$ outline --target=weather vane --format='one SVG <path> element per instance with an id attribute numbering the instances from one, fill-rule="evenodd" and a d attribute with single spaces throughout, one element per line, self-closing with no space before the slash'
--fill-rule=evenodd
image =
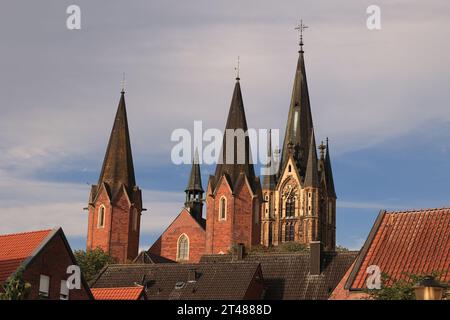
<path id="1" fill-rule="evenodd" d="M 300 40 L 299 44 L 301 48 L 303 45 L 303 31 L 309 27 L 305 25 L 304 25 L 302 20 L 301 20 L 299 25 L 294 29 L 297 30 L 298 30 L 300 35 Z"/>
<path id="2" fill-rule="evenodd" d="M 236 80 L 240 80 L 240 56 L 238 56 L 237 62 L 237 66 L 235 67 L 236 75 Z"/>
<path id="3" fill-rule="evenodd" d="M 121 83 L 121 90 L 122 88 L 121 92 L 124 93 L 125 91 L 126 82 L 125 77 L 125 72 L 123 72 L 123 75 Z"/>

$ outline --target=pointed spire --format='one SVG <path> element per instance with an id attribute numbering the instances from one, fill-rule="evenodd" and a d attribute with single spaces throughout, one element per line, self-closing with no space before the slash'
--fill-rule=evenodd
<path id="1" fill-rule="evenodd" d="M 325 162 L 326 182 L 328 195 L 333 197 L 336 198 L 336 194 L 334 184 L 333 174 L 332 171 L 330 155 L 328 139 L 327 137 L 326 142 L 326 151 Z"/>
<path id="2" fill-rule="evenodd" d="M 233 188 L 241 173 L 243 173 L 248 179 L 254 191 L 256 190 L 254 168 L 252 163 L 251 165 L 251 157 L 249 137 L 245 134 L 244 145 L 240 143 L 242 139 L 237 139 L 233 136 L 227 137 L 235 132 L 237 137 L 242 133 L 246 134 L 248 129 L 246 119 L 240 84 L 239 80 L 236 81 L 231 103 L 225 128 L 221 153 L 223 159 L 219 159 L 219 163 L 217 164 L 215 174 L 215 183 L 225 174 Z M 227 144 L 234 144 L 234 150 L 227 150 Z M 227 143 L 227 138 L 232 138 L 235 140 Z"/>
<path id="3" fill-rule="evenodd" d="M 199 162 L 199 158 L 198 149 L 196 149 L 189 179 L 185 192 L 199 192 L 203 193 L 204 191 L 202 187 L 201 175 Z"/>
<path id="4" fill-rule="evenodd" d="M 309 151 L 310 136 L 313 125 L 305 67 L 304 54 L 303 50 L 300 50 L 294 81 L 285 134 L 282 153 L 281 168 L 284 168 L 288 158 L 288 155 L 291 149 L 293 150 L 293 155 L 301 174 L 306 170 L 307 158 Z"/>
<path id="5" fill-rule="evenodd" d="M 125 102 L 124 91 L 122 90 L 118 107 L 106 152 L 101 172 L 98 183 L 98 187 L 103 183 L 105 183 L 109 189 L 110 195 L 113 198 L 123 185 L 128 188 L 132 188 L 136 186 L 134 169 L 128 125 Z"/>
<path id="6" fill-rule="evenodd" d="M 275 160 L 273 156 L 272 146 L 271 139 L 271 130 L 269 130 L 267 152 L 268 150 L 268 162 L 265 174 L 263 178 L 262 188 L 268 190 L 272 190 L 275 188 L 276 182 L 276 173 L 269 172 L 269 168 L 274 167 L 271 169 L 276 168 Z"/>
<path id="7" fill-rule="evenodd" d="M 305 182 L 305 187 L 313 187 L 315 188 L 319 187 L 318 168 L 318 161 L 317 156 L 315 139 L 314 135 L 314 131 L 312 129 L 311 136 L 311 140 L 309 149 L 309 153 L 306 172 L 305 177 L 304 184 Z"/>

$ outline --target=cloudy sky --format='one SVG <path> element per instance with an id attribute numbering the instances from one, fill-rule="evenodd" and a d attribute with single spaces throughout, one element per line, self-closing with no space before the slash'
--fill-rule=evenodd
<path id="1" fill-rule="evenodd" d="M 252 128 L 279 128 L 284 131 L 298 50 L 298 34 L 293 30 L 301 17 L 309 27 L 305 34 L 306 67 L 317 140 L 329 137 L 338 199 L 337 220 L 337 243 L 353 249 L 359 249 L 380 209 L 398 209 L 448 206 L 450 185 L 450 44 L 450 4 L 447 0 L 331 1 L 206 0 L 114 1 L 34 1 L 12 0 L 2 2 L 0 17 L 0 94 L 0 234 L 62 225 L 74 248 L 83 248 L 87 229 L 86 204 L 90 185 L 97 181 L 118 101 L 122 74 L 126 72 L 127 86 L 126 97 L 137 179 L 144 192 L 144 206 L 149 209 L 143 216 L 141 248 L 148 247 L 179 212 L 184 199 L 183 192 L 190 167 L 185 165 L 176 166 L 170 161 L 171 133 L 176 128 L 193 129 L 193 120 L 202 120 L 204 128 L 224 128 L 234 83 L 236 58 L 241 57 L 241 82 L 248 123 Z M 371 31 L 366 28 L 366 9 L 372 3 L 381 7 L 381 30 Z M 81 30 L 68 30 L 66 8 L 73 3 L 81 7 Z M 203 167 L 204 185 L 213 168 Z"/>

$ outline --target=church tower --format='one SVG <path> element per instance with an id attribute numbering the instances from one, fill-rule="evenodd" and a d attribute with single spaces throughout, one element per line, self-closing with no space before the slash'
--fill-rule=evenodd
<path id="1" fill-rule="evenodd" d="M 254 168 L 251 161 L 250 142 L 247 133 L 247 125 L 243 102 L 239 77 L 237 76 L 224 134 L 221 156 L 216 167 L 215 175 L 209 177 L 206 202 L 207 202 L 206 253 L 213 254 L 230 252 L 235 244 L 243 244 L 247 247 L 258 245 L 260 241 L 261 228 L 260 214 L 262 198 L 261 189 L 259 178 L 255 176 Z"/>
<path id="2" fill-rule="evenodd" d="M 98 183 L 92 186 L 88 206 L 89 213 L 87 247 L 88 251 L 99 247 L 114 257 L 118 263 L 124 263 L 135 258 L 138 254 L 142 205 L 141 191 L 136 184 L 125 102 L 125 94 L 122 90 L 118 107 Z"/>
<path id="3" fill-rule="evenodd" d="M 296 242 L 308 245 L 312 241 L 320 241 L 324 250 L 331 251 L 335 250 L 336 199 L 329 152 L 328 141 L 326 147 L 321 143 L 321 158 L 318 160 L 306 74 L 302 36 L 301 35 L 299 55 L 296 68 L 281 157 L 279 172 L 274 176 L 264 176 L 262 193 L 264 198 L 264 202 L 261 212 L 262 217 L 261 244 L 266 246 L 277 245 L 287 242 Z M 302 23 L 298 28 L 301 32 L 305 27 Z M 326 157 L 324 153 L 326 148 Z"/>
<path id="4" fill-rule="evenodd" d="M 193 217 L 199 222 L 202 220 L 203 198 L 204 191 L 202 187 L 201 175 L 199 162 L 199 158 L 198 151 L 196 150 L 187 187 L 185 191 L 186 197 L 185 206 Z"/>

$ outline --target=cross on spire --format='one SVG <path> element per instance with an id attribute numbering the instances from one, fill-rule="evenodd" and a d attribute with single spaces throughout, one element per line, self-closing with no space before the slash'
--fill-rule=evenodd
<path id="1" fill-rule="evenodd" d="M 121 83 L 121 93 L 125 93 L 126 80 L 125 79 L 125 72 L 123 72 L 123 75 Z"/>
<path id="2" fill-rule="evenodd" d="M 302 23 L 304 22 L 301 19 L 300 24 L 294 29 L 299 31 L 299 35 L 300 39 L 299 44 L 301 48 L 301 51 L 303 51 L 303 31 L 309 27 Z"/>
<path id="3" fill-rule="evenodd" d="M 235 67 L 236 75 L 236 80 L 238 80 L 239 82 L 240 78 L 240 56 L 238 56 L 237 61 L 237 66 Z"/>

